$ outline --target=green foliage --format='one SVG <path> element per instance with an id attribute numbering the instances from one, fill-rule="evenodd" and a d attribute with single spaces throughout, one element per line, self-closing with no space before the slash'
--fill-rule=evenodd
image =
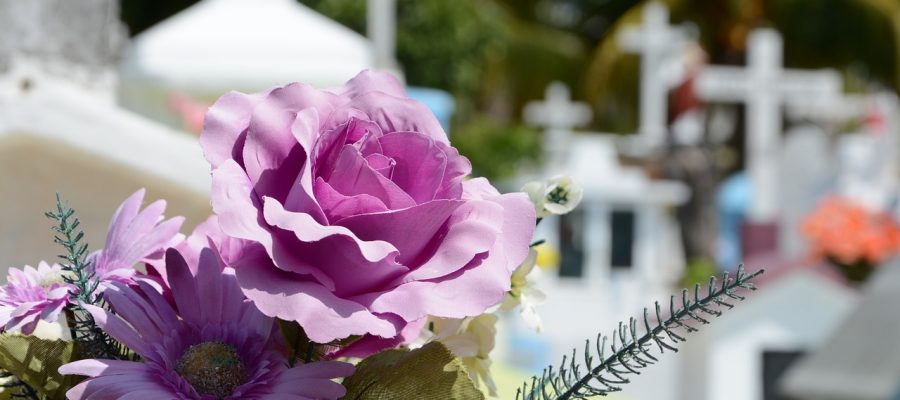
<path id="1" fill-rule="evenodd" d="M 540 160 L 541 150 L 541 135 L 539 131 L 522 124 L 504 124 L 486 116 L 479 116 L 468 121 L 455 130 L 451 138 L 454 145 L 458 150 L 472 162 L 475 175 L 496 179 L 508 178 L 514 176 L 524 164 L 530 163 L 535 164 Z"/>
<path id="2" fill-rule="evenodd" d="M 344 380 L 343 384 L 347 388 L 346 400 L 405 399 L 436 399 L 461 400 L 484 399 L 483 394 L 475 387 L 461 361 L 457 358 L 440 342 L 431 342 L 421 348 L 410 351 L 403 349 L 388 350 L 369 357 L 358 364 L 354 375 Z"/>
<path id="3" fill-rule="evenodd" d="M 530 383 L 525 383 L 517 392 L 517 399 L 530 400 L 550 400 L 584 399 L 594 396 L 601 396 L 621 390 L 622 385 L 629 383 L 628 374 L 640 374 L 640 370 L 659 361 L 651 352 L 655 344 L 661 354 L 668 350 L 677 351 L 675 344 L 686 341 L 684 334 L 698 331 L 694 324 L 709 324 L 708 318 L 722 316 L 721 306 L 729 310 L 735 306 L 727 301 L 745 299 L 737 293 L 739 289 L 756 290 L 750 281 L 765 271 L 761 270 L 747 275 L 741 265 L 733 280 L 726 272 L 720 285 L 717 289 L 715 277 L 709 279 L 707 293 L 703 296 L 700 284 L 695 284 L 692 299 L 687 288 L 682 290 L 680 306 L 676 307 L 675 295 L 670 297 L 668 318 L 663 317 L 660 304 L 655 302 L 655 318 L 652 324 L 649 309 L 644 309 L 643 321 L 644 335 L 638 336 L 637 319 L 631 318 L 627 325 L 621 322 L 610 338 L 599 333 L 594 343 L 600 364 L 595 364 L 590 340 L 586 340 L 583 355 L 583 363 L 576 358 L 577 351 L 573 349 L 571 359 L 564 356 L 558 370 L 554 371 L 552 365 L 545 369 L 540 377 L 534 377 Z M 606 352 L 608 343 L 610 352 Z"/>
<path id="4" fill-rule="evenodd" d="M 397 5 L 397 57 L 399 62 L 406 67 L 404 71 L 408 82 L 413 85 L 443 89 L 455 94 L 472 95 L 478 87 L 479 77 L 486 58 L 492 52 L 503 51 L 498 46 L 502 45 L 504 37 L 503 26 L 498 19 L 500 10 L 492 6 L 492 2 L 468 1 L 421 0 L 398 0 Z M 360 33 L 365 35 L 366 25 L 366 2 L 357 0 L 301 0 L 302 3 Z"/>
<path id="5" fill-rule="evenodd" d="M 64 377 L 58 373 L 58 368 L 74 359 L 75 348 L 74 343 L 61 340 L 46 340 L 35 337 L 9 333 L 5 333 L 0 336 L 0 366 L 6 373 L 6 377 L 11 380 L 2 386 L 0 393 L 0 398 L 22 398 L 42 400 L 64 400 L 66 391 L 75 384 L 75 377 L 69 376 Z"/>
<path id="6" fill-rule="evenodd" d="M 54 241 L 65 249 L 65 253 L 58 256 L 62 261 L 63 279 L 76 287 L 72 294 L 74 304 L 67 306 L 66 313 L 69 320 L 71 335 L 74 341 L 82 345 L 85 358 L 125 359 L 129 357 L 128 349 L 110 337 L 97 326 L 93 318 L 81 305 L 85 304 L 101 306 L 105 303 L 95 294 L 100 281 L 95 278 L 93 267 L 87 257 L 88 244 L 82 242 L 85 233 L 79 229 L 80 221 L 75 215 L 75 210 L 62 201 L 58 193 L 56 199 L 56 211 L 50 211 L 44 214 L 56 222 Z"/>
<path id="7" fill-rule="evenodd" d="M 712 260 L 705 258 L 697 258 L 689 260 L 682 278 L 681 286 L 686 287 L 691 287 L 698 283 L 702 283 L 708 280 L 708 277 L 718 274 L 718 270 Z"/>

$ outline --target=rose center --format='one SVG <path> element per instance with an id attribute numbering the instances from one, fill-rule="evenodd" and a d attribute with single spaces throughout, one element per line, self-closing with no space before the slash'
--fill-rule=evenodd
<path id="1" fill-rule="evenodd" d="M 189 347 L 177 361 L 175 371 L 190 384 L 200 395 L 209 395 L 221 399 L 231 394 L 235 388 L 246 382 L 246 372 L 242 361 L 239 355 L 233 347 L 221 342 L 204 342 Z"/>

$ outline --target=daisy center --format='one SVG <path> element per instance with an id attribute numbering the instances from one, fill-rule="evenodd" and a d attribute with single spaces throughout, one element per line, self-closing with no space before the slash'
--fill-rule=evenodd
<path id="1" fill-rule="evenodd" d="M 183 378 L 192 385 L 196 392 L 202 395 L 209 395 L 221 399 L 231 394 L 235 388 L 246 382 L 246 374 L 244 365 L 239 355 L 233 347 L 225 343 L 216 341 L 217 342 L 205 342 L 189 347 L 177 361 L 175 371 Z"/>

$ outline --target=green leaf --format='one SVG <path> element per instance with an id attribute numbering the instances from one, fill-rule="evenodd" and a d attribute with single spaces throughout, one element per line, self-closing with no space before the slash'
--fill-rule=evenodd
<path id="1" fill-rule="evenodd" d="M 0 335 L 0 368 L 10 372 L 23 382 L 31 387 L 48 400 L 64 400 L 66 391 L 76 383 L 76 377 L 68 376 L 64 377 L 57 372 L 59 367 L 73 360 L 74 343 L 61 340 L 46 340 L 31 336 L 26 336 L 19 334 L 5 333 Z M 1 400 L 4 395 L 0 395 Z"/>
<path id="2" fill-rule="evenodd" d="M 438 342 L 432 342 L 417 350 L 388 350 L 369 357 L 357 365 L 355 374 L 344 380 L 343 384 L 347 389 L 347 395 L 342 399 L 353 400 L 428 399 L 465 400 L 476 399 L 483 400 L 484 396 L 474 385 L 460 360 L 453 355 L 444 345 Z"/>

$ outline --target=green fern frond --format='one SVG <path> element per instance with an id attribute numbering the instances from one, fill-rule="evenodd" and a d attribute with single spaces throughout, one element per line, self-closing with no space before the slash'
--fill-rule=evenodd
<path id="1" fill-rule="evenodd" d="M 517 390 L 516 400 L 554 400 L 584 399 L 594 396 L 604 396 L 610 393 L 620 391 L 622 386 L 630 382 L 627 375 L 640 374 L 640 370 L 659 361 L 651 352 L 655 346 L 661 354 L 669 350 L 677 352 L 676 344 L 686 341 L 685 334 L 698 331 L 696 324 L 710 324 L 709 318 L 721 316 L 724 310 L 735 307 L 729 301 L 745 299 L 737 293 L 739 289 L 757 290 L 750 281 L 765 272 L 760 270 L 748 275 L 741 264 L 733 279 L 725 272 L 721 285 L 717 287 L 715 277 L 711 277 L 705 295 L 701 295 L 702 290 L 700 284 L 695 285 L 692 297 L 689 289 L 683 289 L 681 295 L 681 305 L 676 308 L 675 296 L 670 297 L 668 318 L 663 318 L 661 305 L 656 301 L 654 309 L 655 323 L 650 323 L 651 311 L 645 308 L 643 314 L 643 335 L 638 335 L 638 320 L 631 318 L 627 324 L 621 322 L 610 337 L 599 334 L 594 343 L 598 364 L 592 355 L 591 340 L 586 340 L 582 362 L 576 358 L 577 351 L 573 349 L 571 357 L 564 356 L 558 369 L 554 370 L 552 365 L 544 369 L 540 377 L 534 377 Z"/>
<path id="2" fill-rule="evenodd" d="M 73 340 L 79 344 L 85 358 L 129 359 L 129 352 L 127 348 L 106 334 L 95 322 L 93 318 L 82 306 L 84 304 L 106 306 L 97 292 L 99 284 L 88 256 L 88 244 L 83 242 L 84 232 L 79 229 L 80 221 L 75 215 L 75 210 L 62 201 L 59 194 L 56 194 L 56 211 L 46 211 L 45 215 L 58 223 L 54 227 L 54 242 L 62 246 L 66 252 L 58 256 L 62 261 L 63 279 L 75 287 L 71 293 L 74 302 L 66 308 L 66 314 L 69 319 L 70 331 Z"/>

